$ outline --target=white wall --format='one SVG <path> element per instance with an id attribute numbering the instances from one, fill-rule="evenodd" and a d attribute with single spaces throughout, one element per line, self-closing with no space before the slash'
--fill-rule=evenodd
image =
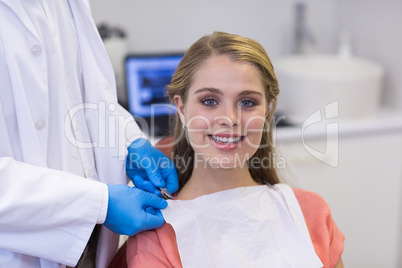
<path id="1" fill-rule="evenodd" d="M 271 58 L 290 52 L 291 46 L 294 0 L 207 0 L 199 1 L 177 0 L 158 0 L 146 1 L 124 0 L 91 0 L 93 17 L 97 23 L 107 22 L 115 26 L 120 26 L 127 30 L 129 37 L 129 47 L 132 52 L 150 52 L 183 51 L 199 38 L 216 30 L 243 35 L 255 39 L 265 47 Z M 335 15 L 333 11 L 335 7 L 334 0 L 308 0 L 312 3 L 309 7 L 309 21 L 323 51 L 328 51 L 333 37 Z"/>
<path id="2" fill-rule="evenodd" d="M 339 29 L 349 30 L 352 34 L 354 51 L 356 55 L 378 61 L 385 66 L 386 73 L 384 89 L 384 101 L 385 105 L 396 108 L 402 112 L 402 77 L 401 73 L 402 69 L 402 27 L 402 0 L 339 0 L 339 16 L 337 20 Z"/>

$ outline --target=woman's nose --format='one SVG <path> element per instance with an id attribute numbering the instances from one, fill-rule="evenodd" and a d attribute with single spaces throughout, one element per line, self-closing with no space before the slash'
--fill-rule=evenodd
<path id="1" fill-rule="evenodd" d="M 219 125 L 229 127 L 238 126 L 240 123 L 240 111 L 239 107 L 227 107 L 223 109 L 222 109 L 221 113 L 215 117 L 215 120 Z"/>

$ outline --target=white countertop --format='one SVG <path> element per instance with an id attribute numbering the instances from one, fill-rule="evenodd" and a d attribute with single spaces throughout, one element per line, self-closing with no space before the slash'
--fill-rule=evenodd
<path id="1" fill-rule="evenodd" d="M 303 129 L 303 125 L 297 125 L 286 127 L 278 127 L 274 133 L 274 138 L 276 137 L 280 141 L 300 140 L 302 136 L 302 131 L 305 138 L 316 138 L 325 137 L 327 134 L 327 127 L 330 127 L 329 132 L 338 130 L 338 133 L 340 138 L 355 136 L 359 136 L 374 135 L 386 133 L 393 133 L 397 132 L 402 133 L 402 111 L 397 112 L 383 109 L 376 118 L 367 119 L 359 121 L 342 121 L 336 118 L 326 121 L 320 122 L 307 126 Z"/>

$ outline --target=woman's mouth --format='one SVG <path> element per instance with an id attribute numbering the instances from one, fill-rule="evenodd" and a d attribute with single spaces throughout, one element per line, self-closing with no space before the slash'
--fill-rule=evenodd
<path id="1" fill-rule="evenodd" d="M 214 142 L 221 144 L 234 144 L 238 143 L 243 140 L 244 136 L 235 136 L 225 137 L 221 136 L 209 135 Z"/>
<path id="2" fill-rule="evenodd" d="M 208 135 L 209 139 L 211 140 L 211 144 L 217 149 L 223 151 L 231 151 L 237 149 L 245 138 L 245 136 L 218 134 L 220 135 Z"/>

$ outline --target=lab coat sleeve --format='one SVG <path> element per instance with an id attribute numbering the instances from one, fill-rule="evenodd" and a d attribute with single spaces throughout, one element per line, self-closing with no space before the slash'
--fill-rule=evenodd
<path id="1" fill-rule="evenodd" d="M 0 248 L 22 254 L 30 255 L 71 266 L 75 266 L 81 255 L 96 223 L 102 223 L 105 219 L 107 210 L 108 192 L 106 184 L 80 177 L 66 172 L 35 166 L 17 161 L 9 157 L 0 157 L 0 179 L 2 187 L 0 187 Z"/>
<path id="2" fill-rule="evenodd" d="M 121 146 L 120 149 L 119 156 L 124 155 L 125 160 L 128 154 L 127 149 L 133 141 L 142 138 L 148 139 L 147 135 L 144 134 L 139 126 L 139 123 L 142 127 L 142 129 L 147 129 L 149 127 L 145 121 L 136 122 L 133 116 L 125 109 L 119 104 L 117 106 L 117 113 L 120 119 L 119 120 L 119 135 L 124 135 L 119 137 L 119 141 L 124 141 L 124 146 Z"/>
<path id="3" fill-rule="evenodd" d="M 124 108 L 119 104 L 118 105 L 117 109 L 119 116 L 123 116 L 125 124 L 122 124 L 122 125 L 126 134 L 126 143 L 127 147 L 134 141 L 140 138 L 147 138 L 147 137 L 141 130 L 138 124 L 140 124 L 143 128 L 147 128 L 149 127 L 145 121 L 136 122 L 134 118 L 131 113 L 130 113 Z"/>

